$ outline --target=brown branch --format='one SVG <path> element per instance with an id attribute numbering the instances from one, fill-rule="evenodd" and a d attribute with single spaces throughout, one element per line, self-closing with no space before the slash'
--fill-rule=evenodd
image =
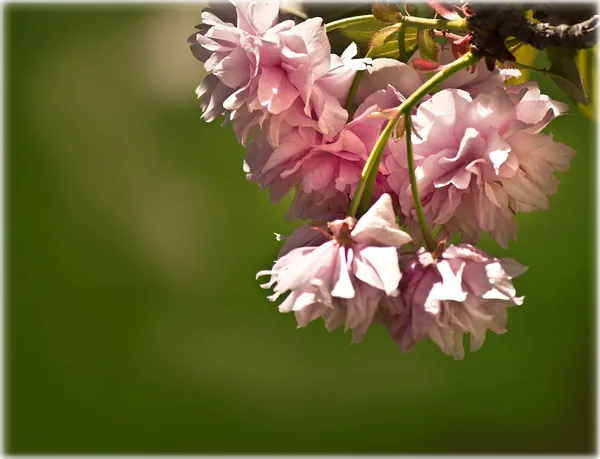
<path id="1" fill-rule="evenodd" d="M 562 47 L 574 49 L 592 48 L 597 43 L 597 32 L 600 22 L 600 15 L 593 15 L 580 22 L 572 24 L 570 20 L 563 19 L 564 23 L 557 23 L 564 11 L 559 11 L 552 14 L 552 7 L 548 5 L 541 8 L 537 17 L 545 17 L 553 22 L 542 22 L 538 23 L 525 19 L 523 7 L 509 4 L 488 4 L 477 3 L 469 5 L 471 14 L 469 22 L 473 32 L 473 43 L 482 55 L 491 57 L 501 60 L 515 60 L 504 46 L 504 40 L 510 37 L 514 37 L 540 50 L 550 47 Z"/>
<path id="2" fill-rule="evenodd" d="M 600 21 L 600 15 L 594 15 L 588 20 L 572 25 L 563 24 L 559 25 L 551 25 L 547 23 L 536 23 L 526 20 L 515 32 L 514 36 L 526 43 L 538 49 L 544 49 L 550 46 L 564 46 L 576 49 L 592 48 L 597 43 L 597 32 Z"/>

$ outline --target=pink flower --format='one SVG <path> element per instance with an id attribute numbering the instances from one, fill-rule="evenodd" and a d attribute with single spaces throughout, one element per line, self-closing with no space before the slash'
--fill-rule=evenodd
<path id="1" fill-rule="evenodd" d="M 267 130 L 264 136 L 258 136 L 248 146 L 245 166 L 249 179 L 270 190 L 272 202 L 277 202 L 292 188 L 296 189 L 294 198 L 288 218 L 319 219 L 317 215 L 326 211 L 332 215 L 336 212 L 346 212 L 362 173 L 365 164 L 388 119 L 380 111 L 395 107 L 420 86 L 419 74 L 407 65 L 390 59 L 377 59 L 366 70 L 355 99 L 361 102 L 352 121 L 347 124 L 338 135 L 329 140 L 311 126 L 290 127 L 286 124 L 285 135 L 279 132 L 281 139 L 277 147 L 273 149 L 271 140 L 265 140 L 269 135 Z M 383 193 L 391 193 L 386 178 L 388 172 L 383 161 L 376 179 L 373 200 Z M 391 140 L 384 152 L 384 158 L 388 155 L 398 142 Z M 291 111 L 292 116 L 298 118 L 297 112 Z"/>
<path id="2" fill-rule="evenodd" d="M 383 58 L 374 59 L 371 66 L 370 64 L 364 72 L 354 100 L 357 105 L 361 105 L 364 109 L 376 105 L 381 109 L 393 108 L 398 106 L 422 85 L 422 78 L 420 74 L 411 67 L 403 63 L 393 59 Z M 357 115 L 362 111 L 359 109 Z"/>
<path id="3" fill-rule="evenodd" d="M 284 241 L 284 243 L 277 257 L 281 258 L 291 251 L 301 247 L 314 247 L 322 245 L 330 240 L 328 229 L 327 222 L 317 221 L 313 221 L 298 228 L 288 237 L 276 233 L 277 240 Z M 345 217 L 341 216 L 339 217 L 342 219 Z"/>
<path id="4" fill-rule="evenodd" d="M 523 297 L 517 297 L 511 280 L 528 269 L 513 260 L 493 258 L 473 246 L 463 244 L 456 246 L 450 246 L 435 256 L 421 248 L 414 257 L 403 266 L 400 294 L 395 300 L 397 308 L 396 314 L 389 319 L 388 330 L 399 346 L 401 352 L 409 352 L 416 343 L 428 335 L 444 353 L 458 359 L 464 359 L 463 334 L 470 333 L 471 352 L 477 351 L 484 342 L 487 328 L 498 334 L 506 332 L 507 307 L 523 304 Z"/>
<path id="5" fill-rule="evenodd" d="M 243 142 L 248 131 L 241 126 L 262 125 L 272 117 L 280 117 L 275 122 L 276 128 L 270 128 L 270 141 L 275 146 L 279 144 L 278 126 L 287 119 L 286 112 L 299 101 L 301 113 L 309 122 L 314 121 L 319 131 L 326 137 L 332 137 L 340 131 L 346 122 L 348 114 L 342 106 L 356 70 L 364 67 L 363 60 L 352 60 L 358 49 L 353 44 L 340 58 L 330 54 L 330 46 L 321 18 L 311 18 L 297 25 L 291 20 L 278 23 L 279 2 L 275 0 L 256 0 L 245 3 L 233 2 L 237 12 L 237 25 L 223 21 L 211 12 L 202 12 L 203 23 L 198 27 L 201 32 L 194 35 L 188 40 L 196 57 L 205 62 L 205 69 L 211 72 L 197 90 L 206 120 L 210 121 L 224 113 L 230 120 L 241 119 L 235 131 Z M 308 123 L 304 120 L 295 126 Z"/>
<path id="6" fill-rule="evenodd" d="M 327 220 L 334 219 L 337 214 L 346 214 L 350 206 L 351 198 L 349 194 L 338 192 L 329 197 L 319 193 L 305 193 L 301 190 L 295 189 L 293 199 L 289 210 L 284 217 L 289 220 L 301 219 L 302 220 L 317 219 L 321 216 L 327 215 Z M 379 195 L 381 185 L 377 183 L 373 193 Z"/>
<path id="7" fill-rule="evenodd" d="M 575 153 L 573 149 L 563 144 L 553 141 L 552 136 L 539 133 L 549 121 L 563 112 L 566 106 L 541 95 L 534 82 L 526 86 L 521 85 L 505 90 L 497 88 L 473 98 L 463 90 L 442 90 L 419 107 L 413 121 L 418 133 L 413 137 L 417 182 L 426 217 L 430 223 L 443 226 L 444 233 L 447 237 L 462 231 L 463 242 L 476 242 L 481 231 L 489 232 L 501 246 L 506 247 L 508 240 L 516 238 L 516 223 L 514 217 L 515 212 L 548 208 L 547 196 L 557 191 L 558 183 L 552 172 L 567 170 Z M 411 220 L 415 218 L 413 201 L 409 185 L 405 150 L 398 148 L 386 160 L 386 166 L 390 173 L 388 180 L 390 187 L 399 195 L 402 212 Z"/>
<path id="8" fill-rule="evenodd" d="M 267 142 L 259 140 L 250 144 L 247 150 L 246 163 L 249 179 L 257 182 L 264 188 L 269 188 L 272 202 L 277 202 L 292 188 L 296 188 L 295 197 L 290 212 L 290 217 L 305 218 L 318 218 L 317 214 L 325 208 L 346 213 L 350 198 L 354 193 L 366 161 L 386 121 L 383 117 L 369 117 L 375 110 L 375 106 L 350 122 L 332 141 L 327 141 L 323 135 L 310 128 L 298 128 L 290 132 L 281 142 L 278 147 L 273 149 Z M 376 197 L 387 190 L 387 183 L 384 176 L 380 174 L 376 181 Z"/>
<path id="9" fill-rule="evenodd" d="M 397 249 L 412 239 L 397 226 L 390 196 L 384 195 L 357 221 L 350 217 L 328 223 L 328 241 L 318 246 L 296 248 L 279 258 L 271 270 L 258 272 L 257 277 L 267 275 L 271 277 L 269 282 L 261 286 L 265 288 L 274 288 L 275 293 L 268 298 L 275 302 L 283 293 L 291 292 L 279 307 L 280 312 L 295 312 L 298 325 L 302 327 L 319 317 L 323 317 L 327 328 L 332 331 L 345 322 L 346 330 L 353 329 L 353 342 L 360 341 L 375 317 L 380 303 L 385 297 L 397 295 L 397 289 L 401 276 Z"/>

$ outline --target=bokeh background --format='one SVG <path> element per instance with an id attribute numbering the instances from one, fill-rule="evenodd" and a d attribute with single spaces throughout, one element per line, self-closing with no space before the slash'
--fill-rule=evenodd
<path id="1" fill-rule="evenodd" d="M 280 314 L 254 279 L 256 271 L 270 267 L 280 247 L 272 233 L 289 233 L 300 223 L 283 220 L 289 200 L 272 207 L 267 195 L 243 177 L 242 151 L 229 127 L 203 123 L 194 91 L 203 74 L 202 65 L 193 58 L 185 42 L 200 19 L 201 5 L 24 5 L 5 5 L 6 37 L 6 318 L 6 451 L 10 453 L 199 453 L 203 452 L 394 453 L 586 453 L 595 450 L 594 341 L 594 175 L 595 165 L 594 122 L 575 109 L 550 125 L 555 138 L 579 150 L 570 172 L 563 174 L 559 193 L 550 199 L 550 209 L 519 216 L 520 236 L 505 252 L 487 238 L 481 246 L 495 255 L 510 255 L 531 268 L 516 284 L 526 303 L 509 311 L 509 332 L 499 337 L 489 332 L 484 348 L 459 362 L 441 353 L 432 342 L 421 342 L 410 355 L 401 355 L 383 328 L 372 328 L 363 342 L 355 346 L 341 330 L 329 334 L 320 321 L 297 331 L 293 316 Z M 563 98 L 549 80 L 539 80 L 545 93 Z"/>

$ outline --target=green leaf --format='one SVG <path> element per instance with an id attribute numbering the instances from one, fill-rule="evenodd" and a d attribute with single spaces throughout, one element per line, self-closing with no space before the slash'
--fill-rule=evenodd
<path id="1" fill-rule="evenodd" d="M 374 34 L 383 29 L 390 27 L 378 21 L 372 16 L 365 17 L 343 26 L 336 29 L 348 39 L 355 42 L 360 47 L 369 47 Z M 373 48 L 372 47 L 371 57 L 381 57 L 397 59 L 399 57 L 399 53 L 397 40 L 389 40 Z M 408 60 L 417 47 L 417 32 L 415 28 L 407 28 L 405 31 L 405 38 L 404 42 Z"/>
<path id="2" fill-rule="evenodd" d="M 417 37 L 418 47 L 422 58 L 427 59 L 433 61 L 437 61 L 438 57 L 439 49 L 439 45 L 435 41 L 430 30 L 422 29 L 417 30 Z"/>
<path id="3" fill-rule="evenodd" d="M 596 63 L 597 59 L 597 45 L 590 49 L 579 50 L 575 58 L 579 70 L 583 80 L 584 87 L 592 103 L 586 106 L 578 105 L 579 110 L 592 120 L 595 121 L 596 117 L 596 111 L 595 102 L 597 99 L 597 67 Z"/>
<path id="4" fill-rule="evenodd" d="M 565 57 L 553 63 L 547 74 L 564 93 L 575 101 L 583 105 L 588 105 L 590 101 L 583 86 L 583 81 L 576 64 L 572 58 L 567 58 Z"/>
<path id="5" fill-rule="evenodd" d="M 375 18 L 371 16 L 353 23 L 345 27 L 338 29 L 342 34 L 355 43 L 360 46 L 368 46 L 374 33 L 386 27 L 385 25 L 375 19 Z"/>
<path id="6" fill-rule="evenodd" d="M 374 33 L 371 39 L 370 44 L 370 48 L 377 48 L 386 44 L 394 35 L 398 33 L 401 28 L 403 27 L 402 24 L 397 24 L 390 26 L 386 27 Z"/>
<path id="7" fill-rule="evenodd" d="M 371 56 L 373 57 L 399 59 L 399 49 L 397 40 L 389 40 L 383 44 L 372 49 Z M 405 59 L 408 60 L 417 47 L 416 29 L 412 28 L 404 28 L 404 39 L 404 46 L 406 53 Z"/>
<path id="8" fill-rule="evenodd" d="M 360 47 L 369 47 L 373 35 L 380 30 L 389 27 L 377 20 L 372 16 L 366 16 L 351 23 L 342 26 L 335 29 L 351 41 L 355 42 Z M 384 57 L 397 59 L 399 56 L 398 45 L 397 41 L 388 41 L 372 49 L 371 57 Z M 408 27 L 405 31 L 405 47 L 408 60 L 417 47 L 417 29 Z"/>
<path id="9" fill-rule="evenodd" d="M 397 23 L 398 13 L 394 8 L 387 4 L 383 3 L 375 3 L 372 7 L 372 13 L 375 18 L 380 21 L 384 23 Z"/>
<path id="10" fill-rule="evenodd" d="M 590 101 L 585 91 L 581 75 L 574 59 L 576 53 L 575 49 L 560 47 L 549 47 L 547 51 L 551 66 L 548 72 L 548 76 L 554 81 L 557 86 L 571 98 L 582 105 L 588 105 Z"/>
<path id="11" fill-rule="evenodd" d="M 542 69 L 515 62 L 509 64 L 509 67 L 539 72 L 551 78 L 555 83 L 565 94 L 578 103 L 585 106 L 591 102 L 587 96 L 584 89 L 581 76 L 577 67 L 572 58 L 563 57 L 553 63 L 549 70 Z"/>

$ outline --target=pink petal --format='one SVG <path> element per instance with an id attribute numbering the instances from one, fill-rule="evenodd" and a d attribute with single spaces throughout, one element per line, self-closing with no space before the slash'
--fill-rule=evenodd
<path id="1" fill-rule="evenodd" d="M 340 248 L 338 251 L 338 255 L 334 278 L 337 279 L 331 292 L 332 296 L 340 298 L 353 298 L 355 295 L 355 291 L 351 281 L 344 248 Z"/>
<path id="2" fill-rule="evenodd" d="M 519 263 L 515 260 L 511 258 L 500 258 L 499 260 L 503 268 L 509 277 L 513 278 L 521 275 L 528 270 L 528 267 L 523 265 Z"/>
<path id="3" fill-rule="evenodd" d="M 377 275 L 377 280 L 366 278 L 362 278 L 356 273 L 358 278 L 374 287 L 383 290 L 388 295 L 394 295 L 397 291 L 401 276 L 397 250 L 393 247 L 379 247 L 369 246 L 360 250 L 360 258 L 369 264 Z"/>
<path id="4" fill-rule="evenodd" d="M 375 242 L 385 246 L 399 247 L 413 240 L 408 234 L 401 230 L 396 222 L 396 217 L 393 208 L 391 198 L 388 194 L 383 194 L 359 220 L 351 234 L 352 238 L 361 243 L 371 243 Z"/>
<path id="5" fill-rule="evenodd" d="M 253 6 L 251 18 L 255 29 L 258 33 L 262 34 L 277 22 L 279 11 L 279 0 L 257 0 Z"/>
<path id="6" fill-rule="evenodd" d="M 237 48 L 218 63 L 213 69 L 213 74 L 217 76 L 225 84 L 231 88 L 236 89 L 248 82 L 250 75 L 248 60 L 246 53 L 242 48 Z"/>
<path id="7" fill-rule="evenodd" d="M 288 80 L 285 72 L 281 69 L 277 67 L 267 67 L 262 70 L 258 86 L 258 95 L 261 105 L 266 107 L 271 114 L 277 114 L 289 108 L 297 97 L 298 93 Z"/>
<path id="8" fill-rule="evenodd" d="M 331 158 L 322 158 L 324 159 L 312 161 L 312 165 L 308 164 L 307 167 L 303 167 L 302 182 L 302 188 L 304 192 L 309 193 L 315 190 L 321 190 L 323 189 L 334 180 L 335 166 L 334 160 Z"/>
<path id="9" fill-rule="evenodd" d="M 321 18 L 309 18 L 309 19 L 295 26 L 285 33 L 287 35 L 295 35 L 301 38 L 306 43 L 308 55 L 310 56 L 312 70 L 317 78 L 325 74 L 329 70 L 330 64 L 330 56 L 331 48 Z"/>
<path id="10" fill-rule="evenodd" d="M 362 103 L 368 96 L 378 91 L 386 89 L 390 84 L 401 93 L 404 97 L 408 97 L 420 87 L 422 83 L 420 76 L 414 69 L 409 66 L 394 59 L 382 58 L 374 59 L 372 66 L 367 66 L 356 94 L 355 102 L 358 104 Z"/>
<path id="11" fill-rule="evenodd" d="M 333 137 L 342 130 L 348 117 L 348 113 L 333 96 L 323 91 L 317 86 L 315 86 L 311 98 L 317 112 L 319 130 L 327 137 Z"/>
<path id="12" fill-rule="evenodd" d="M 525 176 L 523 172 L 519 172 L 516 177 L 501 181 L 503 185 L 511 196 L 518 201 L 534 206 L 541 209 L 547 209 L 549 204 L 547 197 L 527 178 Z"/>

